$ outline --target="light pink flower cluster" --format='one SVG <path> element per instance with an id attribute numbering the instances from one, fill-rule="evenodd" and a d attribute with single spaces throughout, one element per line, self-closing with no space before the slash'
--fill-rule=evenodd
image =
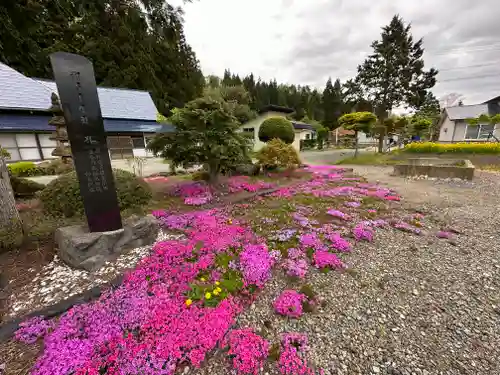
<path id="1" fill-rule="evenodd" d="M 344 213 L 341 211 L 333 209 L 331 209 L 327 211 L 328 214 L 334 217 L 336 217 L 346 221 L 351 220 L 351 218 L 348 214 Z"/>
<path id="2" fill-rule="evenodd" d="M 303 310 L 302 303 L 306 300 L 306 296 L 293 290 L 285 290 L 274 302 L 274 309 L 278 314 L 292 318 L 298 318 L 303 315 Z"/>
<path id="3" fill-rule="evenodd" d="M 373 241 L 374 235 L 374 233 L 372 229 L 368 226 L 366 226 L 362 224 L 358 224 L 353 230 L 353 233 L 356 240 L 360 241 L 364 240 L 369 242 Z"/>
<path id="4" fill-rule="evenodd" d="M 260 336 L 255 334 L 252 329 L 238 329 L 230 332 L 229 337 L 229 350 L 228 354 L 231 359 L 232 357 L 232 363 L 238 374 L 245 375 L 250 374 L 257 375 L 267 358 L 269 351 L 269 342 Z"/>
<path id="5" fill-rule="evenodd" d="M 439 238 L 444 239 L 451 239 L 453 236 L 454 235 L 450 232 L 444 231 L 440 231 L 435 235 Z"/>

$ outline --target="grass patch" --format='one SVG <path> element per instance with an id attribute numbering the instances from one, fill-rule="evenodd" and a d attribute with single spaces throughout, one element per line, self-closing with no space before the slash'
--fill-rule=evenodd
<path id="1" fill-rule="evenodd" d="M 400 161 L 394 158 L 395 153 L 369 153 L 368 152 L 359 154 L 357 157 L 350 157 L 342 159 L 333 164 L 342 165 L 391 165 L 398 164 Z"/>

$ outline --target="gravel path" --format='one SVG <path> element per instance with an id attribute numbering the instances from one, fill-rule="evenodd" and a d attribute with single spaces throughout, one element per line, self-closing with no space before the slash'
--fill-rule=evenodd
<path id="1" fill-rule="evenodd" d="M 388 175 L 393 168 L 379 167 L 354 167 L 356 172 L 367 177 L 372 182 L 379 181 L 399 191 L 404 199 L 404 206 L 424 212 L 426 216 L 424 223 L 432 228 L 428 236 L 415 236 L 391 229 L 377 230 L 375 242 L 359 244 L 345 259 L 352 271 L 323 274 L 311 271 L 307 281 L 324 301 L 324 305 L 316 314 L 307 314 L 295 321 L 279 317 L 272 311 L 272 301 L 285 289 L 290 287 L 283 278 L 275 276 L 251 308 L 240 316 L 238 326 L 253 327 L 275 342 L 279 332 L 304 332 L 309 336 L 310 348 L 309 357 L 314 364 L 325 369 L 325 374 L 380 374 L 405 375 L 500 374 L 500 175 L 478 171 L 475 182 L 414 181 Z M 211 360 L 198 374 L 231 374 L 227 362 L 218 359 Z M 448 227 L 460 232 L 453 241 L 438 239 L 432 234 L 441 227 Z M 277 374 L 276 365 L 262 371 L 268 374 Z"/>

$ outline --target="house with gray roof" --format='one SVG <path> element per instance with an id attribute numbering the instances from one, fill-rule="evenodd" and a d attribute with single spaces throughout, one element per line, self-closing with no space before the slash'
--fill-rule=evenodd
<path id="1" fill-rule="evenodd" d="M 443 143 L 485 141 L 493 134 L 496 138 L 500 138 L 500 125 L 482 124 L 475 126 L 468 125 L 466 120 L 479 117 L 481 115 L 494 115 L 500 113 L 500 96 L 489 100 L 481 104 L 471 105 L 460 105 L 444 108 L 440 121 L 440 132 L 438 141 Z"/>
<path id="2" fill-rule="evenodd" d="M 51 117 L 49 110 L 51 103 L 51 94 L 58 91 L 55 82 L 48 80 L 29 78 L 4 64 L 0 63 L 0 145 L 8 150 L 11 155 L 10 161 L 28 160 L 37 161 L 53 158 L 51 154 L 55 146 L 55 142 L 49 138 L 54 128 L 48 124 Z M 111 157 L 116 160 L 134 156 L 151 156 L 145 149 L 146 140 L 163 127 L 156 120 L 158 111 L 149 93 L 145 91 L 116 88 L 98 87 L 98 95 Z M 162 131 L 174 129 L 164 125 Z"/>

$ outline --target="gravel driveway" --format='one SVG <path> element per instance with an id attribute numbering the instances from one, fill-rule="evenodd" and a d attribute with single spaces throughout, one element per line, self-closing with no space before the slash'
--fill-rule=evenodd
<path id="1" fill-rule="evenodd" d="M 453 241 L 440 240 L 433 235 L 415 236 L 392 230 L 378 230 L 374 243 L 360 243 L 346 259 L 352 272 L 311 273 L 308 281 L 326 304 L 317 314 L 307 314 L 295 322 L 279 317 L 273 312 L 272 302 L 287 286 L 285 279 L 277 277 L 272 280 L 252 307 L 240 316 L 239 326 L 257 327 L 263 335 L 273 338 L 280 332 L 294 331 L 307 333 L 310 345 L 309 357 L 316 365 L 325 369 L 325 374 L 386 374 L 398 375 L 463 374 L 500 374 L 500 175 L 478 172 L 474 183 L 415 181 L 389 176 L 391 168 L 379 167 L 354 167 L 356 171 L 373 182 L 377 181 L 397 189 L 405 199 L 404 204 L 425 213 L 427 222 L 434 228 L 446 226 L 460 232 Z M 230 374 L 223 360 L 212 359 L 199 374 Z M 276 367 L 262 370 L 268 374 L 277 374 Z"/>

